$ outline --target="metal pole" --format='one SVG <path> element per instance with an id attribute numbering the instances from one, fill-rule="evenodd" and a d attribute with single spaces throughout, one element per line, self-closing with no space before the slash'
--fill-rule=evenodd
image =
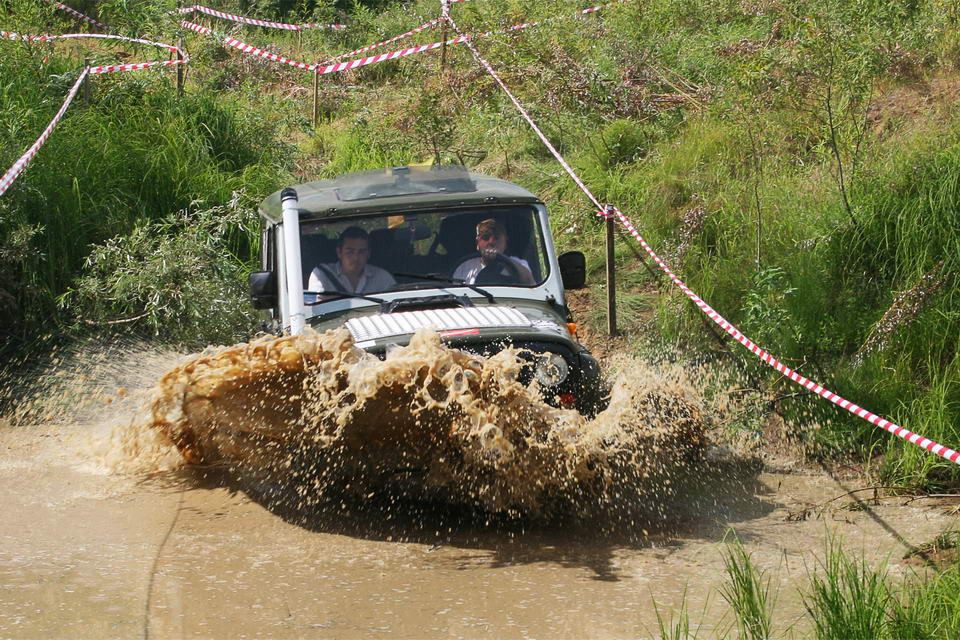
<path id="1" fill-rule="evenodd" d="M 177 64 L 177 94 L 182 97 L 184 92 L 184 64 Z M 182 52 L 184 45 L 184 40 L 181 36 L 177 41 L 177 60 L 183 60 L 183 56 Z"/>
<path id="2" fill-rule="evenodd" d="M 317 126 L 319 111 L 318 93 L 319 89 L 319 76 L 318 69 L 314 68 L 313 91 L 313 104 L 312 121 L 314 129 Z"/>
<path id="3" fill-rule="evenodd" d="M 615 259 L 614 252 L 615 228 L 614 215 L 611 207 L 608 206 L 605 224 L 606 230 L 606 274 L 608 331 L 609 335 L 613 336 L 618 334 L 617 328 L 616 307 Z"/>
<path id="4" fill-rule="evenodd" d="M 282 209 L 285 258 L 288 313 L 290 325 L 290 335 L 297 335 L 301 333 L 305 325 L 304 287 L 301 260 L 298 197 L 296 190 L 288 187 L 281 192 L 281 201 Z"/>

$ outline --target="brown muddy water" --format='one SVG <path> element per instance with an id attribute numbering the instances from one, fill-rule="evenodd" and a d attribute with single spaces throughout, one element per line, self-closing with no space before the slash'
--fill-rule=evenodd
<path id="1" fill-rule="evenodd" d="M 774 468 L 715 445 L 712 418 L 731 408 L 704 394 L 683 369 L 626 362 L 615 375 L 612 407 L 592 420 L 545 405 L 515 381 L 517 362 L 509 353 L 487 361 L 446 349 L 428 333 L 381 362 L 353 349 L 343 334 L 263 341 L 184 357 L 141 349 L 91 356 L 80 354 L 48 375 L 55 379 L 36 393 L 24 391 L 18 410 L 0 421 L 0 501 L 0 638 L 658 638 L 657 612 L 668 619 L 684 602 L 701 638 L 728 636 L 733 617 L 716 589 L 724 582 L 722 542 L 733 530 L 777 591 L 774 625 L 779 636 L 807 636 L 800 595 L 831 537 L 899 576 L 914 570 L 898 561 L 908 550 L 932 539 L 957 518 L 917 502 L 836 500 L 837 509 L 804 511 L 863 484 L 787 464 Z"/>

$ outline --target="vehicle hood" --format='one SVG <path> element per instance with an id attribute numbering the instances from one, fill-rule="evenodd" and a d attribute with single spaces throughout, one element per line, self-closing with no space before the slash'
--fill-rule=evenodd
<path id="1" fill-rule="evenodd" d="M 513 299 L 503 299 L 494 304 L 478 304 L 474 306 L 400 311 L 389 313 L 380 313 L 377 307 L 357 309 L 333 319 L 321 319 L 312 326 L 319 331 L 345 326 L 351 333 L 357 346 L 369 350 L 388 345 L 405 345 L 417 330 L 435 329 L 446 342 L 477 342 L 542 340 L 568 343 L 572 342 L 565 320 L 557 310 L 547 303 Z"/>

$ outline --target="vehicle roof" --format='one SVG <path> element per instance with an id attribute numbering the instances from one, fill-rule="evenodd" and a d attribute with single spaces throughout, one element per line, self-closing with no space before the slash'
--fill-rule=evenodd
<path id="1" fill-rule="evenodd" d="M 320 180 L 295 186 L 301 218 L 326 218 L 378 212 L 398 212 L 436 208 L 441 209 L 485 204 L 540 203 L 540 199 L 524 188 L 507 181 L 472 172 L 459 165 L 434 165 L 397 167 L 345 174 L 330 180 Z M 260 206 L 261 215 L 274 222 L 282 221 L 280 190 L 265 199 Z"/>

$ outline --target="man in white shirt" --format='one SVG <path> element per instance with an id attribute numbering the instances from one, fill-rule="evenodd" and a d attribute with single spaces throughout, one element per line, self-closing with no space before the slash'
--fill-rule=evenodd
<path id="1" fill-rule="evenodd" d="M 396 283 L 392 275 L 384 269 L 368 264 L 370 254 L 368 233 L 361 228 L 353 226 L 347 228 L 340 234 L 336 248 L 337 262 L 319 265 L 312 270 L 308 283 L 308 291 L 314 292 L 337 291 L 358 294 L 365 294 L 386 291 L 392 288 Z"/>
<path id="2" fill-rule="evenodd" d="M 504 284 L 517 284 L 534 285 L 535 281 L 527 261 L 519 257 L 505 255 L 508 239 L 505 227 L 497 220 L 492 218 L 481 221 L 476 228 L 476 244 L 479 255 L 460 264 L 453 273 L 452 278 L 474 285 L 480 272 L 489 267 L 493 272 L 493 278 Z"/>

